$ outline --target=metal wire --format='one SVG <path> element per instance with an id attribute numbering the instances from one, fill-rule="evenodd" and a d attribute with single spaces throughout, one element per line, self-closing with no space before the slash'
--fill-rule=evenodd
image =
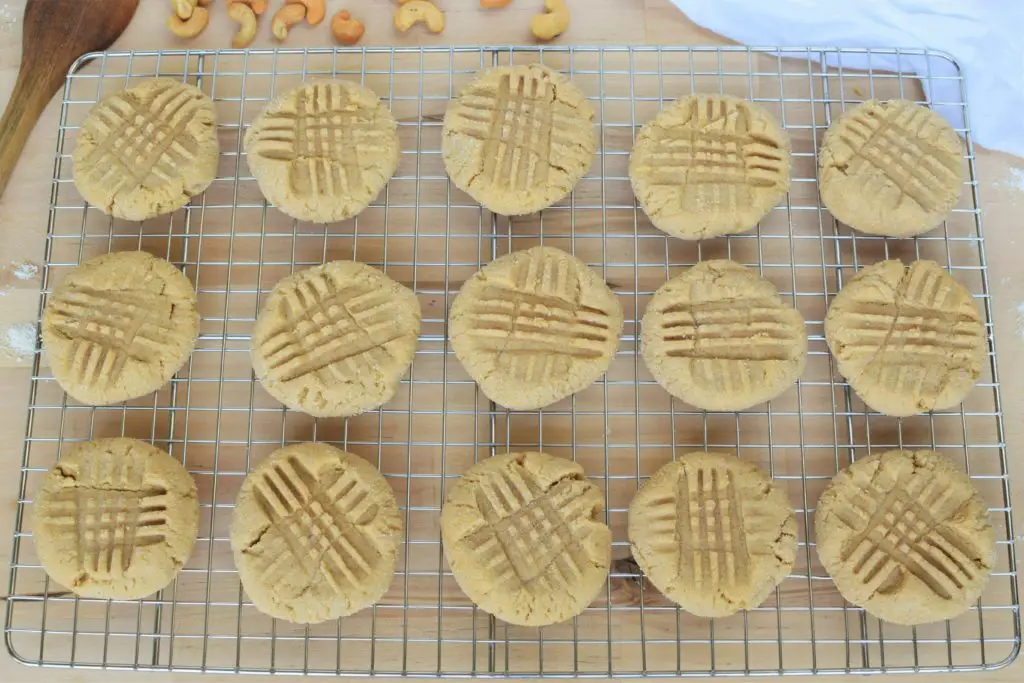
<path id="1" fill-rule="evenodd" d="M 844 69 L 846 54 L 924 57 L 952 68 L 928 71 L 926 81 L 956 80 L 967 121 L 961 70 L 948 55 L 925 51 L 804 48 L 428 47 L 302 50 L 118 52 L 85 55 L 73 66 L 64 89 L 46 245 L 43 300 L 71 267 L 88 257 L 113 250 L 144 249 L 178 264 L 196 285 L 203 319 L 197 351 L 165 389 L 121 406 L 87 407 L 68 399 L 51 377 L 42 353 L 35 359 L 4 632 L 11 655 L 28 664 L 112 669 L 418 676 L 674 676 L 977 670 L 1012 662 L 1021 642 L 1005 446 L 995 360 L 961 408 L 901 420 L 870 413 L 839 377 L 824 344 L 822 323 L 828 302 L 859 267 L 887 257 L 936 259 L 975 295 L 991 330 L 992 320 L 970 125 L 964 126 L 968 178 L 964 199 L 941 228 L 909 241 L 860 235 L 837 223 L 818 202 L 815 163 L 821 135 L 843 109 L 871 97 L 923 98 L 916 79 L 896 73 Z M 813 551 L 812 506 L 834 473 L 860 456 L 894 447 L 934 448 L 962 463 L 990 505 L 1000 544 L 996 571 L 980 603 L 953 621 L 914 628 L 883 624 L 841 600 Z M 336 622 L 305 627 L 272 621 L 255 610 L 242 591 L 232 561 L 227 533 L 234 497 L 251 464 L 283 444 L 313 439 L 331 442 L 373 460 L 394 486 L 408 531 L 392 589 L 376 607 Z M 605 494 L 616 560 L 605 592 L 579 619 L 542 630 L 508 626 L 475 609 L 455 585 L 441 550 L 437 516 L 448 484 L 476 460 L 500 451 L 538 448 L 579 461 Z M 196 551 L 172 586 L 141 601 L 81 599 L 48 581 L 33 550 L 28 510 L 41 477 L 70 443 L 122 434 L 150 440 L 186 464 L 201 492 L 202 517 Z M 667 459 L 705 448 L 733 452 L 766 468 L 789 493 L 798 515 L 799 553 L 793 572 L 761 607 L 729 618 L 701 620 L 673 607 L 641 576 L 624 535 L 626 507 L 637 487 Z M 601 271 L 621 298 L 627 318 L 620 351 L 606 379 L 542 412 L 507 412 L 484 400 L 447 348 L 446 311 L 463 280 L 497 255 L 541 242 L 565 248 Z M 276 281 L 295 268 L 349 257 L 380 267 L 418 292 L 425 315 L 419 351 L 397 397 L 381 410 L 347 420 L 317 420 L 281 409 L 252 379 L 247 336 L 261 301 Z M 667 398 L 636 357 L 638 322 L 650 294 L 668 278 L 701 259 L 728 257 L 760 270 L 799 308 L 809 326 L 810 359 L 800 383 L 776 401 L 739 413 L 704 413 Z M 751 233 L 690 243 L 666 237 L 636 207 L 626 171 L 634 134 L 665 102 L 695 91 L 721 91 L 752 99 L 775 113 L 793 140 L 794 178 L 789 196 Z M 599 159 L 569 199 L 539 215 L 510 219 L 489 214 L 448 183 L 440 156 L 440 128 L 447 101 L 484 66 L 534 61 L 566 71 L 593 101 L 601 122 Z M 380 198 L 356 219 L 326 226 L 292 221 L 265 204 L 243 160 L 242 138 L 248 125 L 269 99 L 309 77 L 357 78 L 386 99 L 400 122 L 401 168 Z M 139 224 L 113 220 L 84 204 L 71 180 L 70 152 L 84 115 L 100 97 L 157 74 L 195 83 L 216 101 L 221 152 L 219 175 L 208 191 L 179 212 Z"/>

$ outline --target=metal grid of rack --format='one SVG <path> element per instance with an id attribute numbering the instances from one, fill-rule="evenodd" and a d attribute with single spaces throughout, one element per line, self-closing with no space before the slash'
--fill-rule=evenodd
<path id="1" fill-rule="evenodd" d="M 959 67 L 947 55 L 909 50 L 605 47 L 396 48 L 103 53 L 86 55 L 73 66 L 64 89 L 49 218 L 42 299 L 81 260 L 107 251 L 142 249 L 178 264 L 198 288 L 202 325 L 197 351 L 165 389 L 121 406 L 89 407 L 70 400 L 53 381 L 43 352 L 35 358 L 5 625 L 6 646 L 21 661 L 39 665 L 151 670 L 426 676 L 670 676 L 967 670 L 999 667 L 1017 656 L 1020 630 L 1006 461 L 995 358 L 966 402 L 956 409 L 897 420 L 869 412 L 839 376 L 824 344 L 822 320 L 833 295 L 858 268 L 887 257 L 936 259 L 973 293 L 992 326 L 970 126 L 964 126 L 966 183 L 962 201 L 942 227 L 915 239 L 895 240 L 858 234 L 837 223 L 819 203 L 814 162 L 821 135 L 841 111 L 870 97 L 923 99 L 919 80 L 896 73 L 844 69 L 843 56 L 854 54 L 943 63 L 926 81 L 955 80 L 958 101 L 938 103 L 968 114 Z M 895 447 L 931 447 L 962 463 L 990 505 L 999 543 L 996 571 L 978 606 L 949 622 L 913 628 L 884 624 L 842 600 L 815 556 L 812 518 L 815 501 L 834 473 L 860 456 Z M 275 621 L 257 612 L 240 589 L 227 534 L 234 497 L 249 466 L 283 444 L 313 439 L 330 442 L 375 461 L 395 489 L 408 530 L 392 587 L 377 606 L 346 619 L 307 627 Z M 456 586 L 441 551 L 437 516 L 448 485 L 474 462 L 497 452 L 536 448 L 578 460 L 606 496 L 608 522 L 614 533 L 614 565 L 604 594 L 574 621 L 539 630 L 510 626 L 474 608 Z M 41 477 L 72 442 L 123 434 L 151 441 L 182 461 L 198 483 L 203 513 L 195 551 L 174 584 L 140 601 L 80 599 L 47 579 L 34 554 L 28 510 Z M 800 552 L 792 573 L 763 606 L 731 617 L 707 621 L 679 611 L 648 584 L 631 558 L 625 534 L 626 507 L 639 484 L 670 457 L 705 448 L 735 453 L 765 468 L 789 494 L 797 513 Z M 580 394 L 541 411 L 509 412 L 486 401 L 446 345 L 446 309 L 463 281 L 493 257 L 542 242 L 565 248 L 600 271 L 622 301 L 627 317 L 620 350 L 606 377 Z M 382 409 L 350 419 L 315 419 L 280 408 L 252 379 L 247 337 L 262 297 L 292 270 L 341 257 L 371 263 L 415 290 L 425 311 L 419 350 L 398 395 Z M 810 357 L 802 380 L 778 399 L 739 413 L 706 413 L 669 398 L 648 375 L 636 352 L 638 321 L 653 291 L 671 276 L 702 259 L 723 257 L 757 268 L 800 310 L 808 324 Z M 775 113 L 792 139 L 794 174 L 791 192 L 752 232 L 693 243 L 670 238 L 653 228 L 634 202 L 626 171 L 634 132 L 669 100 L 699 90 L 751 98 Z M 599 158 L 569 198 L 539 215 L 509 218 L 489 214 L 448 183 L 440 156 L 441 122 L 448 100 L 484 66 L 535 61 L 566 71 L 593 101 L 600 122 Z M 359 79 L 383 97 L 399 120 L 403 155 L 398 173 L 375 203 L 355 219 L 325 226 L 291 220 L 264 202 L 243 158 L 242 139 L 247 126 L 269 99 L 310 77 Z M 180 79 L 204 89 L 216 102 L 221 153 L 219 173 L 208 191 L 180 211 L 139 224 L 113 220 L 83 203 L 71 180 L 70 156 L 79 125 L 98 98 L 156 74 Z"/>

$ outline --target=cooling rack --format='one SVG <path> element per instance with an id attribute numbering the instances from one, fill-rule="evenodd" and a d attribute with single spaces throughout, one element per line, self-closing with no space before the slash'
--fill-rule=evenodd
<path id="1" fill-rule="evenodd" d="M 630 47 L 426 47 L 304 50 L 114 52 L 85 55 L 72 67 L 65 85 L 53 177 L 42 299 L 81 260 L 108 251 L 142 249 L 175 262 L 197 287 L 202 321 L 198 348 L 185 368 L 160 392 L 118 406 L 88 407 L 69 400 L 51 377 L 44 353 L 35 359 L 6 614 L 6 646 L 19 660 L 35 665 L 147 670 L 425 676 L 678 676 L 976 670 L 1000 667 L 1017 656 L 1020 631 L 1005 448 L 994 349 L 980 382 L 961 407 L 910 418 L 888 418 L 869 411 L 837 374 L 824 342 L 822 324 L 828 302 L 859 267 L 890 257 L 935 259 L 976 296 L 991 332 L 992 319 L 969 119 L 960 69 L 947 55 L 911 50 Z M 979 604 L 952 621 L 913 628 L 882 623 L 842 600 L 815 556 L 812 518 L 815 501 L 834 473 L 858 457 L 895 447 L 936 449 L 963 466 L 990 505 L 999 543 L 995 573 Z M 272 620 L 256 611 L 241 589 L 227 539 L 233 500 L 249 467 L 283 444 L 312 439 L 333 443 L 376 462 L 398 495 L 407 532 L 394 581 L 379 605 L 348 618 L 307 627 Z M 606 497 L 615 564 L 604 592 L 578 619 L 542 630 L 510 626 L 476 610 L 457 587 L 442 555 L 437 517 L 447 487 L 474 462 L 494 453 L 537 448 L 579 461 Z M 151 441 L 182 461 L 198 483 L 203 514 L 196 549 L 174 584 L 140 601 L 80 599 L 47 579 L 34 552 L 29 507 L 45 470 L 74 442 L 123 434 Z M 794 571 L 761 607 L 711 621 L 680 612 L 647 583 L 629 554 L 625 531 L 628 500 L 651 473 L 674 456 L 705 448 L 735 453 L 769 471 L 796 507 L 800 546 Z M 569 250 L 603 274 L 627 311 L 621 349 L 603 381 L 542 411 L 510 412 L 488 403 L 454 358 L 446 342 L 445 312 L 462 282 L 493 257 L 542 242 Z M 415 290 L 425 311 L 419 349 L 397 396 L 382 409 L 347 420 L 313 418 L 280 408 L 252 378 L 248 336 L 261 300 L 280 278 L 298 268 L 345 257 L 371 263 Z M 700 260 L 724 256 L 758 269 L 798 308 L 808 323 L 810 362 L 800 382 L 776 400 L 739 413 L 705 413 L 668 398 L 636 356 L 639 319 L 652 293 L 668 278 Z M 633 135 L 666 101 L 698 91 L 724 92 L 755 100 L 776 114 L 792 140 L 794 175 L 791 192 L 751 233 L 693 243 L 667 238 L 636 208 L 626 171 Z M 598 160 L 570 197 L 542 214 L 511 219 L 490 214 L 448 183 L 440 155 L 442 117 L 448 100 L 484 66 L 535 61 L 566 71 L 593 101 L 600 123 Z M 823 132 L 843 110 L 871 97 L 923 100 L 921 80 L 882 70 L 853 71 L 842 64 L 853 55 L 896 62 L 925 59 L 925 85 L 954 83 L 955 101 L 934 102 L 964 116 L 966 188 L 944 226 L 915 239 L 894 240 L 853 233 L 819 205 L 814 161 Z M 294 221 L 265 204 L 243 158 L 242 135 L 269 99 L 309 78 L 332 76 L 360 80 L 385 98 L 398 120 L 403 153 L 399 170 L 385 192 L 359 218 L 326 226 Z M 98 98 L 156 74 L 196 84 L 216 101 L 221 152 L 218 176 L 206 193 L 173 214 L 135 224 L 112 219 L 85 205 L 72 183 L 70 155 L 82 119 Z"/>

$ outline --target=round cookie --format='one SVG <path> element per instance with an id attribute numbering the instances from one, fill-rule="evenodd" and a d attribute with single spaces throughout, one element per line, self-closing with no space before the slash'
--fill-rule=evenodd
<path id="1" fill-rule="evenodd" d="M 788 140 L 776 121 L 767 110 L 753 103 L 727 95 L 696 94 L 678 100 L 662 110 L 639 131 L 630 157 L 629 172 L 634 192 L 643 210 L 658 229 L 681 239 L 695 240 L 751 229 L 782 199 L 790 185 L 790 156 Z"/>
<path id="2" fill-rule="evenodd" d="M 85 404 L 106 405 L 139 397 L 162 388 L 186 362 L 196 343 L 199 325 L 196 293 L 189 279 L 172 264 L 144 252 L 117 252 L 90 259 L 72 270 L 48 298 L 42 318 L 41 337 L 55 379 L 70 396 Z"/>
<path id="3" fill-rule="evenodd" d="M 981 595 L 994 565 L 996 545 L 994 532 L 988 520 L 988 508 L 968 477 L 944 457 L 933 451 L 893 451 L 862 458 L 838 474 L 820 498 L 815 513 L 815 530 L 818 556 L 844 598 L 881 619 L 899 624 L 913 625 L 949 619 L 967 610 Z"/>
<path id="4" fill-rule="evenodd" d="M 797 545 L 794 512 L 784 491 L 756 466 L 733 457 L 715 453 L 694 452 L 661 467 L 638 492 L 628 508 L 628 534 L 634 558 L 649 580 L 669 599 L 695 615 L 706 617 L 725 616 L 760 605 L 789 573 L 794 563 Z"/>
<path id="5" fill-rule="evenodd" d="M 169 79 L 148 79 L 137 85 L 106 97 L 94 106 L 82 123 L 72 155 L 73 178 L 77 189 L 85 200 L 105 213 L 127 220 L 138 221 L 175 211 L 207 188 L 216 176 L 219 150 L 213 101 L 196 87 Z"/>
<path id="6" fill-rule="evenodd" d="M 292 445 L 277 450 L 250 472 L 240 488 L 231 522 L 230 540 L 241 582 L 256 608 L 269 615 L 297 623 L 314 623 L 349 615 L 378 602 L 391 583 L 402 538 L 402 522 L 392 489 L 377 469 L 361 458 L 328 445 L 310 442 Z"/>
<path id="7" fill-rule="evenodd" d="M 838 371 L 870 408 L 887 415 L 902 417 L 928 411 L 945 409 L 959 404 L 970 391 L 979 377 L 988 352 L 986 329 L 977 306 L 969 292 L 936 263 L 919 259 L 906 268 L 900 260 L 889 260 L 862 269 L 842 289 L 829 307 L 824 323 L 825 337 L 831 352 L 836 359 Z"/>
<path id="8" fill-rule="evenodd" d="M 804 322 L 799 312 L 782 301 L 774 285 L 751 270 L 729 260 L 712 260 L 702 262 L 663 285 L 648 304 L 642 323 L 642 356 L 647 367 L 659 384 L 675 397 L 703 410 L 727 411 L 742 410 L 776 397 L 796 381 L 806 365 L 807 340 Z"/>
<path id="9" fill-rule="evenodd" d="M 447 172 L 454 184 L 492 212 L 503 215 L 520 215 L 539 211 L 566 197 L 591 166 L 596 152 L 593 108 L 578 87 L 560 73 L 539 64 L 493 68 L 483 72 L 450 103 L 444 119 L 442 153 Z"/>
<path id="10" fill-rule="evenodd" d="M 940 224 L 956 204 L 962 192 L 964 176 L 961 139 L 947 121 L 932 110 L 904 100 L 881 101 L 869 100 L 848 112 L 830 127 L 824 136 L 819 158 L 819 190 L 822 201 L 836 219 L 866 233 L 898 237 L 910 237 L 928 231 Z"/>
<path id="11" fill-rule="evenodd" d="M 530 410 L 547 406 L 592 385 L 609 367 L 615 354 L 624 320 L 621 305 L 602 279 L 581 261 L 557 248 L 540 246 L 503 256 L 484 267 L 465 283 L 452 304 L 449 319 L 449 337 L 456 356 L 490 401 L 515 410 Z"/>
<path id="12" fill-rule="evenodd" d="M 587 480 L 580 464 L 538 452 L 525 452 L 491 457 L 472 466 L 451 489 L 441 512 L 441 533 L 445 555 L 459 586 L 478 607 L 508 623 L 526 626 L 545 626 L 577 616 L 597 597 L 606 581 L 611 560 L 611 532 L 604 522 L 603 497 L 599 489 Z"/>
<path id="13" fill-rule="evenodd" d="M 397 170 L 401 151 L 394 117 L 373 91 L 354 82 L 339 80 L 306 83 L 274 100 L 254 120 L 244 142 L 248 165 L 266 199 L 292 218 L 321 223 L 340 221 L 356 215 L 370 204 Z"/>
<path id="14" fill-rule="evenodd" d="M 374 268 L 354 261 L 335 261 L 296 272 L 277 283 L 260 312 L 253 329 L 251 351 L 254 372 L 266 391 L 286 406 L 317 417 L 351 416 L 384 404 L 393 397 L 414 356 L 420 328 L 420 306 L 415 293 Z"/>
<path id="15" fill-rule="evenodd" d="M 41 565 L 52 579 L 79 595 L 92 598 L 134 600 L 147 596 L 169 585 L 191 554 L 198 530 L 199 510 L 196 485 L 183 466 L 166 452 L 150 444 L 132 438 L 106 438 L 74 445 L 49 472 L 34 498 L 32 510 L 33 538 Z"/>

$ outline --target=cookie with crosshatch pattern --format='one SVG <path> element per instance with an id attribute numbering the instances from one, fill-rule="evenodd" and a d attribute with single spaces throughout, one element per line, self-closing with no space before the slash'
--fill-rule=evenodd
<path id="1" fill-rule="evenodd" d="M 604 499 L 599 489 L 587 480 L 582 467 L 575 462 L 536 451 L 493 456 L 472 466 L 451 489 L 441 510 L 441 532 L 445 555 L 459 586 L 478 607 L 509 623 L 526 626 L 541 626 L 557 623 L 580 614 L 599 594 L 608 574 L 611 558 L 611 532 L 604 522 Z"/>
<path id="2" fill-rule="evenodd" d="M 196 293 L 187 277 L 171 263 L 144 252 L 115 252 L 88 260 L 71 271 L 48 298 L 42 317 L 41 338 L 55 379 L 66 392 L 82 403 L 104 405 L 139 397 L 157 390 L 169 381 L 188 359 L 196 343 L 199 327 Z"/>
<path id="3" fill-rule="evenodd" d="M 949 408 L 961 402 L 971 390 L 981 374 L 988 350 L 986 327 L 970 292 L 933 261 L 919 260 L 907 266 L 895 258 L 863 268 L 844 285 L 829 307 L 824 323 L 825 339 L 835 359 L 838 371 L 869 407 L 887 415 L 903 417 L 923 412 Z"/>
<path id="4" fill-rule="evenodd" d="M 634 558 L 649 579 L 666 597 L 697 616 L 718 617 L 759 606 L 791 571 L 797 548 L 794 512 L 784 491 L 756 466 L 733 456 L 695 451 L 661 467 L 638 492 L 629 506 L 628 531 Z"/>
<path id="5" fill-rule="evenodd" d="M 252 331 L 251 356 L 255 375 L 270 394 L 290 408 L 318 417 L 350 416 L 380 406 L 393 397 L 414 356 L 420 328 L 421 310 L 416 294 L 373 267 L 355 261 L 335 261 L 294 273 L 277 283 L 260 312 Z"/>
<path id="6" fill-rule="evenodd" d="M 297 623 L 314 623 L 346 616 L 371 605 L 382 597 L 391 583 L 404 529 L 393 491 L 379 471 L 364 459 L 326 444 L 309 442 L 290 445 L 276 451 L 249 472 L 239 492 L 231 523 L 230 541 L 242 585 L 256 607 L 266 614 Z"/>
<path id="7" fill-rule="evenodd" d="M 109 599 L 140 599 L 162 589 L 173 579 L 190 556 L 197 534 L 199 511 L 196 485 L 183 466 L 166 452 L 150 444 L 132 438 L 106 438 L 74 445 L 46 475 L 32 505 L 33 537 L 40 563 L 51 578 L 80 596 Z"/>
<path id="8" fill-rule="evenodd" d="M 449 319 L 450 342 L 456 356 L 489 399 L 509 409 L 528 410 L 544 407 L 586 388 L 606 372 L 615 356 L 624 319 L 622 307 L 605 282 L 583 262 L 554 247 L 539 246 L 508 254 L 488 264 L 465 283 L 452 304 Z"/>
<path id="9" fill-rule="evenodd" d="M 991 574 L 996 552 L 995 534 L 988 520 L 988 507 L 967 476 L 947 459 L 933 451 L 905 451 L 895 450 L 859 459 L 835 477 L 817 503 L 814 526 L 818 556 L 844 598 L 881 619 L 899 624 L 914 625 L 953 618 L 967 609 L 979 598 Z"/>
<path id="10" fill-rule="evenodd" d="M 106 213 L 122 219 L 138 221 L 174 211 L 205 190 L 216 176 L 219 149 L 216 131 L 215 110 L 212 100 L 196 87 L 169 79 L 155 78 L 105 97 L 89 113 L 80 128 L 72 155 L 73 176 L 76 188 L 85 200 Z"/>
<path id="11" fill-rule="evenodd" d="M 453 183 L 492 212 L 504 215 L 520 215 L 539 211 L 566 197 L 592 164 L 596 149 L 593 109 L 583 92 L 561 73 L 539 64 L 492 68 L 483 72 L 449 104 L 444 118 L 442 153 L 446 169 Z"/>
<path id="12" fill-rule="evenodd" d="M 678 238 L 694 240 L 750 230 L 780 201 L 790 186 L 790 152 L 787 137 L 770 113 L 759 105 L 728 95 L 696 94 L 681 99 L 663 109 L 639 131 L 630 158 L 629 173 L 636 198 L 656 228 Z"/>
<path id="13" fill-rule="evenodd" d="M 958 202 L 963 188 L 964 171 L 961 140 L 947 121 L 931 109 L 903 100 L 882 101 L 870 100 L 848 112 L 832 125 L 824 136 L 819 158 L 819 190 L 823 203 L 838 220 L 866 233 L 908 238 L 938 226 Z"/>
<path id="14" fill-rule="evenodd" d="M 752 270 L 732 261 L 722 259 L 701 262 L 659 288 L 647 306 L 643 319 L 642 356 L 646 366 L 661 386 L 674 396 L 704 410 L 742 410 L 776 397 L 798 379 L 806 364 L 807 340 L 804 322 L 798 311 L 782 301 L 775 286 Z"/>
<path id="15" fill-rule="evenodd" d="M 373 91 L 354 82 L 335 80 L 306 83 L 274 100 L 254 120 L 244 142 L 248 165 L 266 199 L 292 218 L 323 223 L 343 220 L 358 214 L 370 204 L 396 171 L 401 154 L 395 118 Z"/>

